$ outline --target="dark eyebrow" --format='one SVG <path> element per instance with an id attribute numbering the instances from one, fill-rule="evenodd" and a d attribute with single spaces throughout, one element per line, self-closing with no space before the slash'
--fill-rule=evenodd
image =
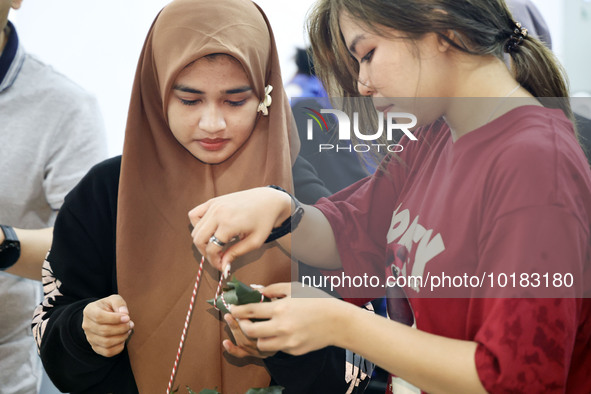
<path id="1" fill-rule="evenodd" d="M 204 92 L 196 89 L 194 89 L 184 85 L 174 85 L 172 89 L 188 93 L 199 94 L 204 94 Z"/>
<path id="2" fill-rule="evenodd" d="M 241 93 L 249 91 L 250 91 L 253 89 L 249 86 L 245 86 L 237 88 L 226 90 L 225 93 L 228 94 L 234 94 Z"/>
<path id="3" fill-rule="evenodd" d="M 205 94 L 204 92 L 184 85 L 174 85 L 172 89 L 188 93 L 197 94 Z M 251 90 L 253 89 L 249 86 L 242 86 L 244 87 L 240 87 L 232 89 L 227 90 L 223 93 L 228 94 L 234 94 L 246 92 Z"/>
<path id="4" fill-rule="evenodd" d="M 366 38 L 364 34 L 360 34 L 356 36 L 355 37 L 349 47 L 349 51 L 353 54 L 357 54 L 356 51 L 356 46 L 358 43 L 360 41 Z"/>

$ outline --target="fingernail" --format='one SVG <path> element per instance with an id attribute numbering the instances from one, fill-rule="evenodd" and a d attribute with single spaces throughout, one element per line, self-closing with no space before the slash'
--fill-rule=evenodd
<path id="1" fill-rule="evenodd" d="M 130 329 L 133 329 L 135 325 L 133 321 L 130 321 L 129 325 Z"/>
<path id="2" fill-rule="evenodd" d="M 120 313 L 124 313 L 129 314 L 128 308 L 125 306 L 121 306 L 120 308 L 119 306 L 119 311 Z"/>
<path id="3" fill-rule="evenodd" d="M 129 315 L 122 315 L 120 319 L 122 323 L 125 323 L 130 321 L 130 319 Z"/>

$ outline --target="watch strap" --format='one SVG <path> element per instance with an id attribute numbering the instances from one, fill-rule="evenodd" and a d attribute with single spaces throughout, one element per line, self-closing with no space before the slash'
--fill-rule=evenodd
<path id="1" fill-rule="evenodd" d="M 300 222 L 302 218 L 304 213 L 304 209 L 301 203 L 292 195 L 280 186 L 274 185 L 269 185 L 268 187 L 281 191 L 288 194 L 291 198 L 295 205 L 295 209 L 292 213 L 279 227 L 273 228 L 265 243 L 271 242 L 291 232 L 296 229 Z"/>
<path id="2" fill-rule="evenodd" d="M 0 245 L 0 270 L 5 270 L 9 268 L 17 262 L 20 256 L 20 243 L 17 234 L 11 226 L 4 225 L 0 225 L 0 227 L 3 232 L 5 237 L 4 241 Z"/>

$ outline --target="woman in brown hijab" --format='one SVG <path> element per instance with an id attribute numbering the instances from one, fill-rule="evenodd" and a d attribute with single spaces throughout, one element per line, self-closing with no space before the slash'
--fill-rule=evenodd
<path id="1" fill-rule="evenodd" d="M 298 151 L 297 134 L 292 127 L 291 112 L 282 85 L 276 48 L 271 28 L 262 11 L 249 0 L 175 0 L 162 10 L 150 29 L 141 54 L 132 91 L 122 158 L 114 158 L 95 167 L 67 198 L 55 227 L 54 243 L 44 266 L 45 299 L 36 311 L 33 328 L 45 369 L 60 390 L 72 392 L 121 392 L 162 393 L 166 391 L 201 257 L 193 246 L 188 211 L 213 197 L 271 183 L 292 191 L 291 169 Z M 216 389 L 224 393 L 244 393 L 248 388 L 268 386 L 270 378 L 261 361 L 255 358 L 237 359 L 222 351 L 221 342 L 230 336 L 221 315 L 204 301 L 213 297 L 220 277 L 218 272 L 205 263 L 174 386 Z M 290 280 L 290 259 L 272 243 L 234 263 L 233 274 L 242 282 L 266 284 Z"/>

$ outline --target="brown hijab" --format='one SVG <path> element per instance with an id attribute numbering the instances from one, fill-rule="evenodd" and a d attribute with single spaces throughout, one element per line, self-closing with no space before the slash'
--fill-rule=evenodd
<path id="1" fill-rule="evenodd" d="M 213 197 L 253 187 L 276 184 L 292 190 L 291 167 L 299 148 L 287 98 L 283 90 L 277 53 L 271 28 L 263 12 L 249 0 L 176 0 L 165 7 L 157 17 L 148 34 L 139 61 L 132 92 L 124 145 L 118 201 L 117 232 L 117 278 L 119 292 L 126 301 L 135 327 L 127 346 L 134 375 L 140 393 L 165 393 L 177 350 L 200 258 L 192 243 L 188 211 Z M 235 57 L 245 69 L 257 98 L 263 100 L 265 86 L 273 85 L 268 117 L 259 113 L 253 132 L 245 144 L 231 157 L 221 164 L 210 165 L 200 162 L 179 144 L 168 127 L 167 110 L 169 93 L 178 73 L 191 62 L 211 53 L 223 53 Z M 259 359 L 236 359 L 223 352 L 221 341 L 229 336 L 226 325 L 219 313 L 205 302 L 213 297 L 220 277 L 206 262 L 174 386 L 189 386 L 198 392 L 204 388 L 216 388 L 225 394 L 244 393 L 248 388 L 267 386 L 270 378 Z M 290 279 L 290 258 L 271 245 L 232 264 L 233 274 L 244 283 L 269 284 Z"/>

